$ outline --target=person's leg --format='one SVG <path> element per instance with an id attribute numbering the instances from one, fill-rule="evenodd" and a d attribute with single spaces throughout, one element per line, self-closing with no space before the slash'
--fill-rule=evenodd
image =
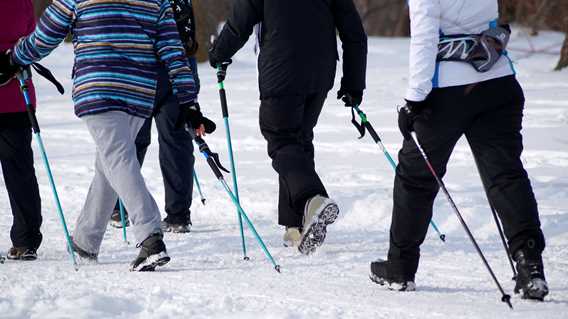
<path id="1" fill-rule="evenodd" d="M 508 239 L 512 255 L 517 251 L 526 247 L 528 241 L 532 240 L 536 251 L 539 255 L 545 247 L 544 237 L 541 231 L 537 203 L 527 174 L 524 168 L 520 157 L 523 150 L 523 143 L 521 134 L 524 100 L 522 89 L 513 77 L 487 83 L 482 89 L 482 94 L 489 100 L 493 100 L 493 106 L 479 117 L 466 134 L 477 163 L 491 203 L 495 208 L 503 223 L 504 232 Z"/>
<path id="2" fill-rule="evenodd" d="M 390 245 L 388 255 L 388 260 L 390 264 L 390 276 L 400 281 L 413 281 L 418 267 L 420 251 L 420 246 L 423 242 L 427 233 L 429 223 L 432 217 L 433 203 L 439 189 L 438 184 L 428 169 L 423 158 L 412 140 L 405 140 L 399 154 L 399 163 L 396 170 L 393 195 L 393 211 L 390 232 Z M 470 121 L 468 114 L 474 112 L 465 105 L 464 87 L 437 89 L 431 93 L 428 99 L 430 113 L 427 120 L 418 120 L 415 125 L 415 130 L 421 144 L 428 156 L 434 168 L 441 178 L 445 175 L 447 162 L 455 145 Z"/>
<path id="3" fill-rule="evenodd" d="M 302 120 L 301 143 L 303 150 L 307 157 L 310 166 L 315 170 L 313 138 L 314 138 L 313 130 L 316 125 L 324 103 L 327 96 L 327 92 L 320 92 L 322 93 L 313 94 L 307 97 Z M 279 224 L 290 227 L 301 227 L 304 210 L 304 207 L 293 207 L 291 198 L 289 196 L 290 192 L 284 179 L 279 176 L 279 199 L 278 203 L 279 219 Z M 327 196 L 324 188 L 322 195 Z"/>
<path id="4" fill-rule="evenodd" d="M 279 208 L 288 206 L 293 209 L 279 210 L 279 222 L 288 227 L 298 227 L 302 225 L 301 216 L 297 213 L 304 208 L 306 200 L 316 195 L 326 195 L 325 189 L 314 168 L 310 155 L 305 152 L 302 138 L 304 117 L 306 102 L 306 96 L 288 96 L 262 100 L 260 110 L 260 125 L 261 131 L 268 144 L 268 153 L 272 160 L 272 166 L 278 173 L 281 181 L 280 185 L 285 187 L 281 191 L 280 200 L 285 200 L 287 204 L 279 204 Z"/>
<path id="5" fill-rule="evenodd" d="M 74 238 L 80 247 L 91 253 L 97 253 L 113 206 L 117 197 L 114 189 L 123 201 L 126 208 L 129 212 L 138 245 L 152 234 L 161 232 L 159 210 L 154 200 L 148 190 L 140 171 L 140 165 L 137 160 L 134 142 L 139 130 L 144 123 L 144 119 L 131 116 L 122 112 L 106 112 L 100 114 L 90 115 L 82 117 L 97 146 L 97 157 L 95 177 L 89 191 L 85 205 L 77 223 Z"/>
<path id="6" fill-rule="evenodd" d="M 32 134 L 30 128 L 8 128 L 0 130 L 0 153 L 1 163 L 4 179 L 10 202 L 14 219 L 10 234 L 13 246 L 17 248 L 38 249 L 42 241 L 42 236 L 40 229 L 42 223 L 41 208 L 41 201 L 34 166 L 33 154 L 31 146 L 31 140 Z"/>
<path id="7" fill-rule="evenodd" d="M 169 91 L 164 99 L 160 99 L 160 107 L 155 119 L 158 132 L 159 150 L 159 160 L 164 182 L 165 196 L 165 209 L 167 216 L 164 221 L 168 224 L 174 225 L 187 226 L 191 224 L 190 213 L 190 207 L 192 202 L 193 182 L 193 173 L 195 158 L 193 154 L 194 148 L 191 136 L 184 128 L 176 128 L 176 124 L 180 111 L 177 100 L 169 87 L 169 83 L 163 84 L 160 81 L 159 88 Z"/>
<path id="8" fill-rule="evenodd" d="M 545 279 L 542 253 L 545 247 L 545 240 L 541 228 L 536 200 L 527 174 L 520 158 L 523 148 L 523 143 L 521 134 L 524 99 L 522 89 L 513 76 L 486 82 L 478 90 L 480 103 L 484 102 L 488 109 L 479 116 L 474 124 L 466 133 L 490 201 L 502 221 L 504 231 L 508 241 L 510 252 L 517 264 L 517 279 L 515 292 L 523 291 L 523 298 L 542 300 L 549 293 Z"/>
<path id="9" fill-rule="evenodd" d="M 143 164 L 147 150 L 151 143 L 151 136 L 152 118 L 147 118 L 142 127 L 139 131 L 135 141 L 136 148 L 137 158 L 141 166 Z M 122 228 L 122 222 L 120 214 L 120 209 L 119 202 L 117 199 L 111 218 L 111 224 L 113 227 Z M 129 226 L 128 217 L 128 213 L 125 209 L 126 226 Z"/>

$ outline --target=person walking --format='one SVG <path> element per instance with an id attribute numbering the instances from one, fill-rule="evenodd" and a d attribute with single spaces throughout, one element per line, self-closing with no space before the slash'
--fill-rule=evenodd
<path id="1" fill-rule="evenodd" d="M 328 225 L 334 222 L 340 211 L 335 201 L 331 199 L 317 173 L 314 158 L 313 131 L 329 91 L 333 86 L 338 57 L 337 46 L 337 33 L 341 39 L 343 47 L 343 76 L 338 97 L 344 99 L 350 106 L 360 104 L 365 86 L 367 38 L 352 0 L 311 1 L 299 0 L 280 1 L 276 0 L 235 0 L 233 6 L 232 13 L 210 51 L 210 64 L 214 67 L 229 65 L 232 57 L 247 41 L 255 25 L 260 24 L 259 82 L 260 92 L 260 129 L 268 144 L 268 151 L 273 167 L 279 175 L 278 223 L 286 228 L 284 239 L 285 245 L 297 247 L 302 254 L 310 254 L 324 242 Z"/>
<path id="2" fill-rule="evenodd" d="M 33 152 L 31 146 L 32 134 L 30 121 L 26 112 L 25 102 L 21 92 L 18 81 L 14 77 L 16 69 L 9 67 L 0 73 L 0 140 L 0 160 L 5 183 L 12 211 L 13 221 L 10 235 L 13 246 L 8 250 L 7 258 L 11 260 L 37 260 L 37 251 L 42 241 L 42 235 L 40 229 L 42 222 L 40 194 L 34 168 Z M 0 26 L 3 31 L 0 34 L 0 53 L 12 48 L 20 38 L 33 32 L 35 25 L 35 20 L 32 0 L 7 0 L 0 2 Z M 0 59 L 0 66 L 10 66 L 7 54 L 1 54 Z M 29 90 L 32 103 L 35 108 L 35 94 L 33 84 L 30 80 Z"/>
<path id="3" fill-rule="evenodd" d="M 465 135 L 479 169 L 491 205 L 493 205 L 502 221 L 510 252 L 516 262 L 517 272 L 516 291 L 522 291 L 524 298 L 542 300 L 548 293 L 542 258 L 545 240 L 540 224 L 536 200 L 527 174 L 520 158 L 523 148 L 521 131 L 524 102 L 523 90 L 515 78 L 515 71 L 505 51 L 510 32 L 507 26 L 497 24 L 498 2 L 494 0 L 469 1 L 465 0 L 409 0 L 411 27 L 409 84 L 405 99 L 407 104 L 399 112 L 398 124 L 404 137 L 394 184 L 393 209 L 388 260 L 372 262 L 371 267 L 371 280 L 397 290 L 414 290 L 420 254 L 420 246 L 425 238 L 439 186 L 426 167 L 423 159 L 411 137 L 411 132 L 415 132 L 419 141 L 429 157 L 436 172 L 441 178 L 445 174 L 448 161 L 456 142 Z"/>
<path id="4" fill-rule="evenodd" d="M 160 60 L 167 66 L 170 80 L 179 105 L 198 135 L 204 134 L 203 118 L 196 104 L 195 82 L 176 28 L 172 10 L 168 0 L 151 0 L 135 2 L 117 2 L 78 0 L 54 0 L 44 13 L 35 31 L 29 36 L 21 40 L 10 55 L 13 64 L 25 66 L 48 55 L 71 31 L 75 53 L 73 97 L 76 115 L 83 120 L 96 145 L 95 175 L 92 182 L 82 211 L 77 220 L 73 238 L 75 251 L 82 257 L 96 261 L 105 231 L 117 197 L 121 198 L 129 212 L 134 229 L 139 255 L 131 264 L 130 271 L 151 271 L 170 262 L 160 226 L 160 215 L 159 210 L 143 179 L 136 156 L 135 139 L 145 120 L 152 115 L 156 91 L 156 78 Z"/>
<path id="5" fill-rule="evenodd" d="M 193 183 L 193 175 L 195 159 L 192 138 L 188 131 L 176 125 L 181 114 L 179 106 L 168 77 L 168 73 L 166 67 L 160 67 L 158 73 L 154 115 L 146 120 L 139 132 L 135 141 L 138 160 L 142 166 L 148 148 L 151 143 L 151 129 L 154 118 L 158 134 L 160 168 L 162 173 L 165 193 L 165 208 L 166 216 L 162 222 L 162 230 L 166 232 L 183 233 L 189 233 L 192 225 L 190 208 L 192 203 Z M 200 86 L 195 56 L 198 46 L 196 39 L 195 19 L 191 0 L 169 0 L 173 9 L 178 31 L 184 47 L 189 64 L 193 73 L 196 94 L 199 94 Z M 110 223 L 113 227 L 122 228 L 119 203 L 117 202 L 112 213 Z M 127 226 L 129 225 L 127 211 L 126 213 Z M 215 125 L 209 121 L 206 126 Z"/>

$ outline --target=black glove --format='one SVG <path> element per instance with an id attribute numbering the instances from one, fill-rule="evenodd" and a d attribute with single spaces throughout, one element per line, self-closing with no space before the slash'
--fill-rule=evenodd
<path id="1" fill-rule="evenodd" d="M 225 65 L 225 72 L 226 70 L 226 66 L 230 65 L 233 61 L 230 59 L 224 59 L 218 56 L 218 54 L 216 50 L 217 41 L 213 40 L 210 45 L 208 52 L 209 61 L 210 65 L 214 68 L 218 68 L 218 66 L 222 66 Z"/>
<path id="2" fill-rule="evenodd" d="M 18 71 L 20 67 L 13 62 L 11 58 L 11 54 L 9 50 L 0 54 L 0 87 L 6 84 L 12 80 Z"/>
<path id="3" fill-rule="evenodd" d="M 399 115 L 398 119 L 398 123 L 399 129 L 403 136 L 406 141 L 412 139 L 411 134 L 414 130 L 414 123 L 419 119 L 428 119 L 428 113 L 426 110 L 428 105 L 426 101 L 417 102 L 413 101 L 406 100 L 406 105 L 398 110 Z"/>
<path id="4" fill-rule="evenodd" d="M 184 124 L 188 124 L 193 129 L 197 129 L 203 124 L 205 128 L 205 133 L 209 134 L 214 132 L 216 129 L 216 124 L 212 121 L 202 115 L 199 104 L 197 103 L 188 103 L 180 105 L 180 112 L 178 118 L 176 122 L 176 128 L 183 128 Z"/>
<path id="5" fill-rule="evenodd" d="M 344 102 L 346 107 L 349 107 L 360 106 L 362 102 L 363 92 L 364 91 L 354 90 L 350 90 L 342 88 L 340 88 L 340 89 L 337 93 L 337 97 L 338 101 L 340 99 Z"/>

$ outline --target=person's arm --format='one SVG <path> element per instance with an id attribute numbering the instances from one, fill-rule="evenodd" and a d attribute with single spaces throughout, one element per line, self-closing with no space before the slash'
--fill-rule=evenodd
<path id="1" fill-rule="evenodd" d="M 161 3 L 158 25 L 157 39 L 155 43 L 157 54 L 168 70 L 173 91 L 180 105 L 188 105 L 197 103 L 197 95 L 195 81 L 191 70 L 181 41 L 179 35 L 174 17 L 173 12 L 168 0 L 162 0 Z"/>
<path id="2" fill-rule="evenodd" d="M 431 91 L 433 86 L 432 82 L 436 68 L 436 59 L 438 51 L 438 46 L 440 34 L 440 22 L 441 12 L 439 0 L 410 0 L 409 3 L 411 27 L 410 55 L 409 62 L 409 83 L 405 98 L 406 100 L 417 102 L 424 101 Z"/>
<path id="3" fill-rule="evenodd" d="M 264 8 L 264 0 L 237 0 L 233 2 L 232 14 L 225 24 L 216 42 L 211 55 L 218 62 L 222 62 L 230 60 L 237 51 L 244 46 L 253 31 L 254 26 L 262 20 Z"/>
<path id="4" fill-rule="evenodd" d="M 363 91 L 365 87 L 367 60 L 367 37 L 361 21 L 360 16 L 355 7 L 352 0 L 334 0 L 333 12 L 336 23 L 337 30 L 342 43 L 343 53 L 343 77 L 341 81 L 341 88 L 347 91 Z"/>
<path id="5" fill-rule="evenodd" d="M 54 0 L 52 4 L 48 7 L 41 17 L 39 22 L 34 32 L 20 41 L 14 48 L 12 55 L 12 59 L 16 64 L 23 65 L 28 65 L 40 60 L 50 54 L 65 38 L 69 32 L 73 23 L 75 15 L 75 0 Z"/>

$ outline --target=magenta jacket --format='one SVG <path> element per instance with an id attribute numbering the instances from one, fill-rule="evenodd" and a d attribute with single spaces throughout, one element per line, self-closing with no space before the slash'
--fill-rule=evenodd
<path id="1" fill-rule="evenodd" d="M 18 40 L 34 31 L 35 27 L 35 21 L 32 0 L 1 0 L 0 3 L 0 37 L 0 52 L 12 49 Z M 25 105 L 23 97 L 20 91 L 18 81 L 15 79 L 4 86 L 0 87 L 0 113 L 6 113 L 25 112 Z M 35 105 L 35 91 L 33 86 L 30 82 L 30 93 L 33 104 Z"/>

